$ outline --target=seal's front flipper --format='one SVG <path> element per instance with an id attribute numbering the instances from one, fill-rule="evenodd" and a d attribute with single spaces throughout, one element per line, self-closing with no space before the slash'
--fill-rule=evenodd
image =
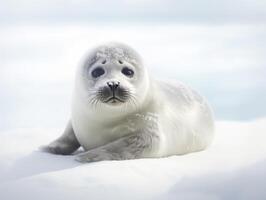
<path id="1" fill-rule="evenodd" d="M 132 159 L 153 157 L 157 154 L 156 149 L 158 149 L 159 138 L 157 134 L 148 132 L 137 133 L 119 139 L 106 145 L 93 149 L 81 154 L 77 155 L 76 160 L 83 163 L 89 162 L 93 162 L 107 160 L 123 160 Z"/>
<path id="2" fill-rule="evenodd" d="M 79 142 L 78 142 L 73 130 L 71 122 L 69 122 L 62 136 L 61 136 L 57 139 L 48 145 L 40 147 L 41 152 L 42 151 L 51 153 L 56 154 L 67 155 L 71 154 L 79 148 L 80 146 Z"/>

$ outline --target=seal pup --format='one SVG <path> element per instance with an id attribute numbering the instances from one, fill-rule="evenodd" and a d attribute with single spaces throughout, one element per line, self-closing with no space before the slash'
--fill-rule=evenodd
<path id="1" fill-rule="evenodd" d="M 72 153 L 77 150 L 80 146 L 84 148 L 85 152 L 77 155 L 76 160 L 82 162 L 89 162 L 107 160 L 118 160 L 144 158 L 155 158 L 173 155 L 180 155 L 205 149 L 212 141 L 214 130 L 214 122 L 212 112 L 206 100 L 195 91 L 181 83 L 177 82 L 170 83 L 153 79 L 144 65 L 140 56 L 137 52 L 127 45 L 118 43 L 110 43 L 100 46 L 92 50 L 77 70 L 74 90 L 73 95 L 71 118 L 62 136 L 57 139 L 41 149 L 50 153 L 67 155 Z"/>

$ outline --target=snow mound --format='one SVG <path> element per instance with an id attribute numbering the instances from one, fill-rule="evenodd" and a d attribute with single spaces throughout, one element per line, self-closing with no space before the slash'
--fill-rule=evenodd
<path id="1" fill-rule="evenodd" d="M 122 161 L 107 161 L 94 163 L 82 164 L 74 161 L 74 155 L 66 156 L 53 155 L 37 151 L 38 146 L 45 144 L 57 137 L 59 130 L 16 130 L 0 133 L 1 137 L 0 144 L 1 148 L 0 155 L 0 199 L 6 200 L 15 199 L 54 199 L 58 200 L 77 199 L 155 199 L 198 199 L 210 200 L 223 199 L 266 199 L 266 192 L 263 188 L 266 184 L 266 147 L 265 143 L 266 135 L 266 118 L 248 122 L 217 122 L 215 140 L 211 147 L 205 151 L 179 156 L 157 159 L 145 159 Z"/>

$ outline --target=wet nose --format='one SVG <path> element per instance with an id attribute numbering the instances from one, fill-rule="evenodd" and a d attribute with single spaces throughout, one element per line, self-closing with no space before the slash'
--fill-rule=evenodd
<path id="1" fill-rule="evenodd" d="M 120 82 L 116 81 L 111 81 L 107 82 L 108 87 L 113 91 L 115 91 L 119 86 Z"/>

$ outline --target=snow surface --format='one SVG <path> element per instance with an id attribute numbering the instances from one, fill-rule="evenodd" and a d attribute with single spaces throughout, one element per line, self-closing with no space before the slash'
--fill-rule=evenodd
<path id="1" fill-rule="evenodd" d="M 213 200 L 220 199 L 266 199 L 265 187 L 266 183 L 266 147 L 265 143 L 266 135 L 266 117 L 249 122 L 230 122 L 220 121 L 216 123 L 216 134 L 214 142 L 210 148 L 205 151 L 179 156 L 157 159 L 145 159 L 122 161 L 106 161 L 94 163 L 82 164 L 74 161 L 74 155 L 66 156 L 54 155 L 37 151 L 39 146 L 45 144 L 60 135 L 60 130 L 17 129 L 11 132 L 1 132 L 0 149 L 0 199 L 6 200 L 13 199 L 80 199 L 195 199 L 209 199 Z"/>

